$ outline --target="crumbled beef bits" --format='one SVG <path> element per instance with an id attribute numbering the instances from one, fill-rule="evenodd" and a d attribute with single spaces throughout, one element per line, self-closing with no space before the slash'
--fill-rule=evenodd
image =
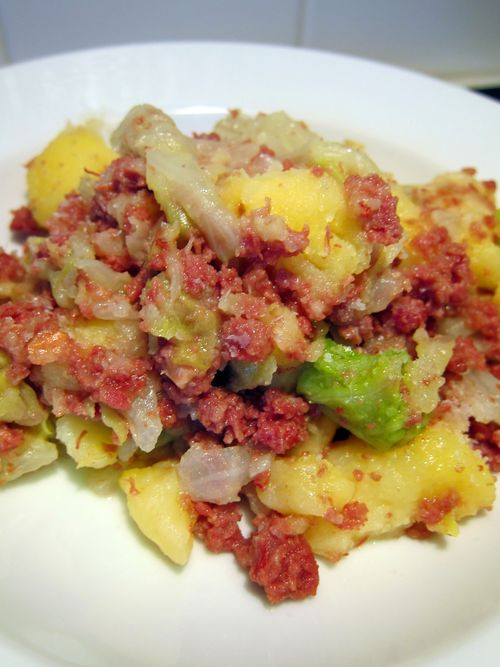
<path id="1" fill-rule="evenodd" d="M 308 436 L 306 416 L 310 406 L 302 398 L 288 394 L 276 389 L 267 389 L 261 397 L 256 391 L 253 402 L 244 399 L 236 393 L 220 388 L 212 388 L 198 398 L 195 415 L 206 430 L 221 436 L 225 444 L 250 442 L 253 446 L 283 454 Z"/>
<path id="2" fill-rule="evenodd" d="M 23 444 L 25 434 L 23 429 L 8 424 L 0 423 L 0 453 L 4 453 L 17 448 Z"/>
<path id="3" fill-rule="evenodd" d="M 490 468 L 494 472 L 500 472 L 500 424 L 491 421 L 487 424 L 481 423 L 472 418 L 470 421 L 469 432 L 469 437 L 472 439 L 474 448 L 478 450 L 487 462 Z"/>
<path id="4" fill-rule="evenodd" d="M 392 195 L 390 187 L 381 177 L 375 174 L 365 176 L 349 175 L 344 184 L 348 205 L 354 215 L 362 224 L 368 240 L 372 243 L 390 245 L 399 241 L 402 235 L 402 227 L 398 216 L 396 212 L 397 198 Z"/>
<path id="5" fill-rule="evenodd" d="M 302 535 L 288 534 L 283 530 L 286 525 L 278 514 L 272 513 L 266 516 L 257 516 L 254 520 L 254 530 L 248 538 L 243 537 L 238 523 L 242 516 L 236 503 L 220 506 L 199 502 L 194 504 L 198 517 L 194 532 L 202 539 L 209 550 L 215 552 L 233 552 L 242 567 L 247 570 L 250 578 L 253 582 L 263 587 L 268 600 L 274 604 L 289 599 L 298 600 L 315 594 L 319 583 L 318 567 L 310 547 Z"/>
<path id="6" fill-rule="evenodd" d="M 223 323 L 221 330 L 222 348 L 222 354 L 224 359 L 254 362 L 260 362 L 265 360 L 273 350 L 273 345 L 271 328 L 266 324 L 259 320 L 255 319 L 248 319 L 241 317 L 232 317 Z"/>
<path id="7" fill-rule="evenodd" d="M 443 227 L 435 226 L 428 231 L 418 234 L 411 242 L 411 246 L 421 255 L 425 262 L 415 266 L 410 270 L 409 275 L 412 285 L 412 296 L 424 302 L 428 309 L 428 314 L 435 318 L 441 318 L 446 312 L 464 305 L 467 301 L 472 284 L 472 277 L 470 269 L 468 256 L 464 245 L 451 241 L 448 231 Z"/>
<path id="8" fill-rule="evenodd" d="M 276 389 L 268 389 L 264 395 L 263 406 L 258 416 L 257 428 L 252 440 L 257 446 L 274 451 L 278 454 L 283 454 L 301 441 L 305 440 L 308 434 L 307 430 L 306 415 L 309 409 L 308 403 L 299 397 L 288 394 Z"/>
<path id="9" fill-rule="evenodd" d="M 12 216 L 10 227 L 11 231 L 22 236 L 26 236 L 44 234 L 45 232 L 38 224 L 34 218 L 31 209 L 25 205 L 11 212 Z"/>

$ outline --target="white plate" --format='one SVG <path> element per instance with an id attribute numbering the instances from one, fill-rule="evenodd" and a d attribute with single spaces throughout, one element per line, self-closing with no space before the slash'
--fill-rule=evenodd
<path id="1" fill-rule="evenodd" d="M 198 545 L 183 572 L 170 565 L 139 535 L 126 516 L 122 498 L 97 498 L 68 465 L 54 466 L 1 490 L 0 513 L 0 664 L 8 666 L 55 665 L 232 667 L 237 665 L 370 667 L 395 665 L 490 666 L 496 662 L 500 619 L 500 510 L 465 523 L 460 538 L 437 544 L 400 538 L 363 546 L 335 566 L 321 565 L 321 581 L 317 598 L 270 608 L 249 586 L 229 555 L 210 556 Z M 379 163 L 405 181 L 426 179 L 441 171 L 475 164 L 483 177 L 500 179 L 500 106 L 473 94 L 409 72 L 343 56 L 287 48 L 221 44 L 174 43 L 105 49 L 51 58 L 0 70 L 0 210 L 4 227 L 9 219 L 8 210 L 22 204 L 24 165 L 68 120 L 78 121 L 97 114 L 112 124 L 135 103 L 151 102 L 175 114 L 183 129 L 206 129 L 225 108 L 241 107 L 249 112 L 284 109 L 334 138 L 350 137 L 363 141 Z"/>

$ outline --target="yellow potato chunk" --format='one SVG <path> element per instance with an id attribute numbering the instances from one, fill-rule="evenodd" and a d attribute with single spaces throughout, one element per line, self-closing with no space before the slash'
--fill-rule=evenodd
<path id="1" fill-rule="evenodd" d="M 453 535 L 458 533 L 457 521 L 491 507 L 495 496 L 494 479 L 480 455 L 471 448 L 466 437 L 447 423 L 439 422 L 429 427 L 410 443 L 384 452 L 375 450 L 353 437 L 341 444 L 331 447 L 327 455 L 304 453 L 276 459 L 272 464 L 270 481 L 267 487 L 259 492 L 259 499 L 269 507 L 286 514 L 299 514 L 313 517 L 311 526 L 305 534 L 314 552 L 334 561 L 365 540 L 401 531 L 418 521 L 425 523 L 430 531 Z M 334 520 L 340 516 L 346 505 L 356 508 L 365 506 L 367 511 L 365 518 L 359 525 L 342 527 Z"/>
<path id="2" fill-rule="evenodd" d="M 59 441 L 64 444 L 69 455 L 77 463 L 77 467 L 103 468 L 117 462 L 117 447 L 113 441 L 113 430 L 100 422 L 73 415 L 66 415 L 57 419 L 56 424 L 56 435 Z"/>
<path id="3" fill-rule="evenodd" d="M 177 564 L 184 565 L 188 560 L 192 547 L 193 539 L 192 530 L 195 520 L 194 512 L 180 490 L 175 462 L 161 462 L 149 467 L 125 470 L 120 477 L 120 487 L 126 493 L 128 510 L 142 533 L 156 544 L 164 554 Z"/>
<path id="4" fill-rule="evenodd" d="M 218 184 L 219 193 L 225 204 L 238 216 L 269 205 L 271 214 L 280 216 L 293 231 L 302 231 L 306 225 L 309 231 L 309 244 L 303 253 L 280 261 L 280 265 L 306 281 L 310 287 L 312 298 L 322 302 L 327 295 L 334 295 L 346 287 L 354 275 L 368 268 L 370 261 L 370 247 L 364 238 L 359 223 L 349 216 L 342 186 L 328 173 L 317 176 L 308 169 L 296 169 L 284 171 L 272 171 L 250 177 L 244 172 L 238 172 L 221 179 Z M 318 320 L 323 314 L 318 311 Z"/>
<path id="5" fill-rule="evenodd" d="M 342 507 L 351 500 L 355 492 L 355 485 L 354 480 L 347 477 L 331 463 L 320 455 L 304 453 L 297 457 L 289 457 L 277 458 L 272 462 L 270 480 L 263 490 L 258 491 L 259 498 L 267 506 L 283 514 L 303 514 L 309 516 L 323 517 L 330 507 Z"/>
<path id="6" fill-rule="evenodd" d="M 468 253 L 472 270 L 480 287 L 488 289 L 496 289 L 500 283 L 500 246 L 496 245 L 492 238 L 479 240 L 469 237 L 467 244 Z"/>
<path id="7" fill-rule="evenodd" d="M 290 228 L 296 231 L 301 231 L 305 225 L 309 225 L 309 239 L 311 251 L 322 254 L 325 247 L 325 230 L 327 225 L 331 225 L 331 231 L 336 232 L 338 227 L 345 228 L 346 206 L 342 188 L 334 178 L 326 173 L 318 177 L 313 174 L 307 169 L 291 169 L 287 171 L 273 171 L 250 177 L 245 172 L 240 172 L 223 179 L 219 186 L 221 196 L 227 206 L 237 214 L 246 213 L 266 206 L 266 199 L 270 199 L 271 213 L 283 217 Z"/>
<path id="8" fill-rule="evenodd" d="M 117 155 L 110 147 L 106 145 L 100 135 L 93 129 L 83 126 L 68 126 L 51 141 L 42 152 L 29 163 L 27 175 L 28 198 L 31 209 L 36 220 L 42 226 L 55 211 L 66 195 L 78 187 L 81 177 L 86 173 L 100 173 Z"/>

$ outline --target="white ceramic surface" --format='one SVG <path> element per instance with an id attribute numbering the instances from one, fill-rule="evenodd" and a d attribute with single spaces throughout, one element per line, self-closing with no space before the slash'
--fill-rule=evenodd
<path id="1" fill-rule="evenodd" d="M 435 667 L 490 667 L 498 662 L 497 636 L 500 630 L 500 509 L 465 523 L 459 539 L 426 543 L 403 538 L 366 545 L 335 566 L 320 565 L 321 584 L 316 598 L 271 608 L 249 586 L 229 555 L 210 556 L 198 545 L 184 570 L 170 566 L 133 528 L 120 497 L 96 497 L 70 465 L 62 464 L 25 478 L 0 491 L 0 665 L 18 667 L 37 665 L 226 667 L 255 666 L 415 667 L 420 664 Z M 112 48 L 57 57 L 0 69 L 0 212 L 3 244 L 8 243 L 8 211 L 22 204 L 24 165 L 65 123 L 99 115 L 111 126 L 133 103 L 151 102 L 174 114 L 184 130 L 207 129 L 225 108 L 238 107 L 248 111 L 284 109 L 331 137 L 360 139 L 383 167 L 406 181 L 426 179 L 441 171 L 475 164 L 481 177 L 500 179 L 500 108 L 496 103 L 419 75 L 357 59 L 310 51 L 246 45 L 183 43 Z"/>

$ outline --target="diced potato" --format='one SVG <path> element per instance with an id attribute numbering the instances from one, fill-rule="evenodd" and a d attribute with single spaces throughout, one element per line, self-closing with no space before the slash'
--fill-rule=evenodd
<path id="1" fill-rule="evenodd" d="M 420 208 L 405 191 L 403 187 L 397 184 L 393 183 L 391 185 L 391 193 L 398 199 L 396 211 L 398 216 L 405 231 L 412 237 L 415 224 L 414 226 L 415 221 L 419 219 L 421 212 Z"/>
<path id="2" fill-rule="evenodd" d="M 259 498 L 267 506 L 283 514 L 301 514 L 309 516 L 323 517 L 330 507 L 342 507 L 351 500 L 355 492 L 355 480 L 347 476 L 319 453 L 310 453 L 304 452 L 297 456 L 275 458 L 271 466 L 269 483 L 262 489 L 258 491 Z"/>
<path id="3" fill-rule="evenodd" d="M 219 186 L 219 190 L 224 201 L 236 214 L 241 213 L 243 207 L 245 215 L 266 205 L 266 199 L 270 199 L 271 213 L 283 217 L 290 228 L 296 231 L 301 231 L 305 225 L 309 225 L 309 239 L 311 252 L 324 254 L 326 225 L 330 225 L 332 232 L 337 232 L 339 227 L 345 229 L 346 206 L 342 188 L 335 179 L 326 173 L 318 177 L 313 174 L 307 169 L 291 169 L 287 171 L 272 171 L 251 177 L 242 171 L 222 180 Z"/>
<path id="4" fill-rule="evenodd" d="M 46 417 L 46 413 L 40 404 L 33 388 L 23 381 L 14 386 L 10 381 L 8 375 L 8 370 L 10 362 L 6 353 L 0 352 L 0 421 L 11 422 L 25 426 L 34 426 L 42 422 Z"/>
<path id="5" fill-rule="evenodd" d="M 120 477 L 120 486 L 127 496 L 127 505 L 131 516 L 145 536 L 154 542 L 167 557 L 177 564 L 183 565 L 187 562 L 192 548 L 193 538 L 192 531 L 195 520 L 194 512 L 180 490 L 175 462 L 161 462 L 149 467 L 125 470 Z"/>
<path id="6" fill-rule="evenodd" d="M 100 173 L 117 155 L 103 140 L 97 132 L 89 127 L 81 126 L 68 126 L 51 141 L 42 152 L 29 163 L 27 175 L 28 197 L 33 214 L 38 223 L 42 226 L 53 213 L 67 194 L 78 187 L 81 178 L 87 172 Z"/>
<path id="7" fill-rule="evenodd" d="M 100 422 L 73 415 L 66 415 L 57 419 L 56 424 L 56 436 L 66 447 L 68 453 L 75 461 L 78 467 L 103 468 L 117 462 L 117 447 L 113 441 L 113 430 Z"/>
<path id="8" fill-rule="evenodd" d="M 315 517 L 305 535 L 316 554 L 335 560 L 366 539 L 401 531 L 421 519 L 421 501 L 428 501 L 436 505 L 449 494 L 457 494 L 458 504 L 445 513 L 437 522 L 426 524 L 431 531 L 453 535 L 458 534 L 457 521 L 491 507 L 495 496 L 494 479 L 480 455 L 472 449 L 466 437 L 447 423 L 439 422 L 429 427 L 410 443 L 384 452 L 375 450 L 353 437 L 343 443 L 333 446 L 325 458 L 318 454 L 301 454 L 277 459 L 272 463 L 270 484 L 258 496 L 268 507 L 287 514 L 301 514 Z M 346 503 L 363 503 L 368 510 L 366 522 L 353 529 L 343 529 L 324 518 L 329 508 L 342 512 Z"/>
<path id="9" fill-rule="evenodd" d="M 320 455 L 322 456 L 331 443 L 337 429 L 338 425 L 325 414 L 315 419 L 311 419 L 308 424 L 308 435 L 307 439 L 296 446 L 291 452 L 294 456 L 298 456 L 303 453 Z"/>
<path id="10" fill-rule="evenodd" d="M 310 285 L 312 298 L 322 300 L 325 294 L 332 295 L 343 289 L 353 276 L 368 268 L 370 261 L 370 248 L 361 232 L 360 224 L 349 216 L 342 187 L 328 172 L 316 177 L 309 169 L 291 169 L 287 171 L 272 171 L 251 177 L 242 171 L 220 180 L 218 186 L 221 197 L 227 206 L 237 215 L 245 214 L 270 204 L 271 213 L 281 216 L 292 230 L 301 231 L 307 225 L 309 232 L 309 244 L 302 255 L 281 260 L 280 265 L 304 279 Z"/>
<path id="11" fill-rule="evenodd" d="M 472 270 L 480 287 L 488 289 L 496 289 L 500 283 L 500 246 L 495 244 L 492 238 L 488 239 L 476 240 L 470 237 L 467 242 L 467 248 Z"/>

